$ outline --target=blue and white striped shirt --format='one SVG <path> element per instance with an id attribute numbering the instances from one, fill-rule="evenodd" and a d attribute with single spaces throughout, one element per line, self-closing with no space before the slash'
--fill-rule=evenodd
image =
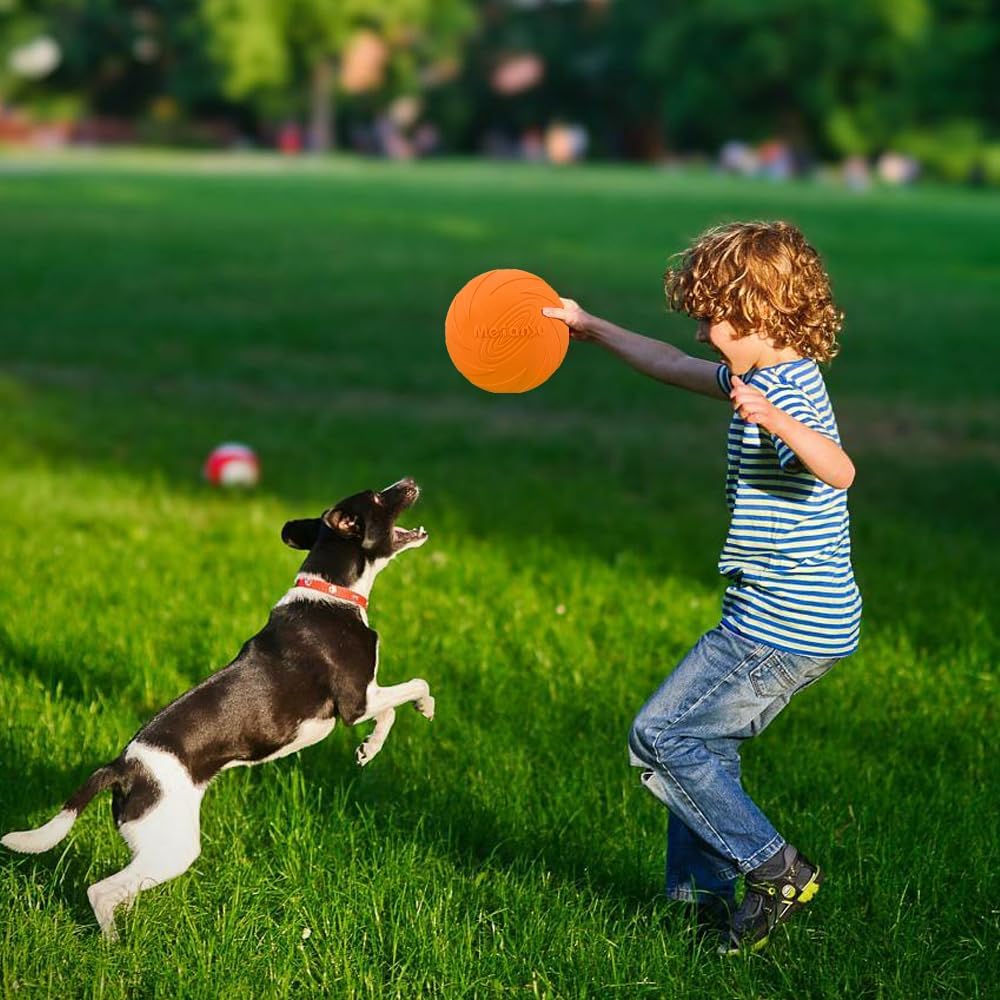
<path id="1" fill-rule="evenodd" d="M 723 598 L 722 623 L 736 632 L 783 650 L 819 657 L 842 657 L 854 651 L 858 644 L 862 601 L 853 576 L 846 491 L 829 486 L 804 468 L 793 451 L 781 439 L 734 414 L 728 430 L 726 499 L 733 518 L 719 561 L 719 572 L 730 581 Z M 741 380 L 764 393 L 771 403 L 795 419 L 840 444 L 837 425 L 821 373 L 815 361 L 804 358 L 749 371 Z M 728 395 L 731 390 L 731 371 L 723 364 L 717 370 L 718 385 Z"/>

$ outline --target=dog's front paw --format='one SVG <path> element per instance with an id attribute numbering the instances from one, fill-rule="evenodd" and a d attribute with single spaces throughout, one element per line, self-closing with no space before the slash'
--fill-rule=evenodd
<path id="1" fill-rule="evenodd" d="M 371 761 L 374 756 L 374 753 L 369 753 L 367 743 L 363 743 L 357 748 L 355 756 L 357 764 L 362 767 L 363 767 Z"/>
<path id="2" fill-rule="evenodd" d="M 415 701 L 415 706 L 420 713 L 429 721 L 433 720 L 435 712 L 435 698 L 429 694 Z"/>

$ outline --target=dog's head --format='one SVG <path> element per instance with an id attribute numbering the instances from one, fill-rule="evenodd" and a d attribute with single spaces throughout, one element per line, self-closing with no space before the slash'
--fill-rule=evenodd
<path id="1" fill-rule="evenodd" d="M 421 546 L 429 536 L 422 527 L 411 530 L 396 526 L 396 519 L 417 500 L 420 491 L 413 479 L 407 477 L 380 491 L 368 490 L 349 496 L 324 512 L 320 517 L 288 521 L 282 529 L 282 539 L 289 547 L 310 551 L 301 569 L 332 577 L 347 575 L 360 576 L 369 565 L 377 564 L 381 566 L 404 550 Z"/>

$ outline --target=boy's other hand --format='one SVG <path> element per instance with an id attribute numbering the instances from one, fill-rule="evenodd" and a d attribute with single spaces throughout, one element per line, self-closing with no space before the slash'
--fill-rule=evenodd
<path id="1" fill-rule="evenodd" d="M 595 318 L 583 310 L 575 300 L 559 297 L 563 308 L 551 307 L 545 307 L 540 311 L 547 317 L 559 319 L 566 323 L 569 328 L 571 338 L 576 340 L 587 341 L 595 339 L 595 333 L 594 328 Z"/>
<path id="2" fill-rule="evenodd" d="M 748 422 L 760 425 L 766 430 L 771 430 L 778 411 L 767 399 L 763 393 L 743 382 L 741 378 L 734 374 L 731 380 L 732 388 L 730 396 L 734 410 L 740 417 Z"/>

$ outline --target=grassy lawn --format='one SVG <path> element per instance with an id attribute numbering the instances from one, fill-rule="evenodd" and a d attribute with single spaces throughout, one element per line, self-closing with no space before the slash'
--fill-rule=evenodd
<path id="1" fill-rule="evenodd" d="M 0 672 L 0 831 L 40 824 L 162 704 L 228 661 L 264 620 L 300 562 L 278 539 L 285 519 L 314 515 L 343 495 L 413 474 L 425 495 L 404 524 L 426 524 L 431 542 L 393 564 L 375 586 L 370 619 L 382 638 L 380 680 L 426 677 L 438 701 L 434 723 L 405 711 L 376 762 L 361 772 L 352 759 L 361 734 L 339 726 L 325 742 L 279 763 L 223 774 L 203 802 L 203 854 L 186 876 L 141 896 L 112 947 L 99 939 L 84 890 L 128 859 L 102 798 L 54 851 L 34 857 L 0 855 L 0 975 L 5 996 L 187 997 L 990 997 L 998 978 L 997 545 L 1000 199 L 991 194 L 931 189 L 858 195 L 820 186 L 755 184 L 629 168 L 546 169 L 442 162 L 403 167 L 346 160 L 321 167 L 210 158 L 130 157 L 76 162 L 9 160 L 0 165 Z M 494 397 L 472 388 L 449 365 L 442 323 L 451 296 L 472 274 L 501 265 L 532 269 L 591 311 L 694 350 L 692 322 L 665 313 L 659 280 L 667 257 L 710 223 L 758 216 L 796 221 L 824 255 L 848 323 L 827 381 L 858 476 L 851 495 L 856 572 L 866 603 L 861 649 L 799 698 L 745 754 L 745 782 L 777 827 L 830 872 L 818 900 L 759 957 L 726 961 L 691 945 L 687 918 L 661 897 L 665 814 L 627 765 L 626 734 L 635 710 L 702 632 L 716 624 L 722 587 L 714 565 L 727 526 L 723 490 L 726 407 L 644 380 L 593 347 L 576 343 L 554 379 L 526 397 Z M 253 443 L 263 460 L 264 483 L 251 497 L 215 494 L 199 482 L 200 463 L 210 447 L 229 438 Z"/>

